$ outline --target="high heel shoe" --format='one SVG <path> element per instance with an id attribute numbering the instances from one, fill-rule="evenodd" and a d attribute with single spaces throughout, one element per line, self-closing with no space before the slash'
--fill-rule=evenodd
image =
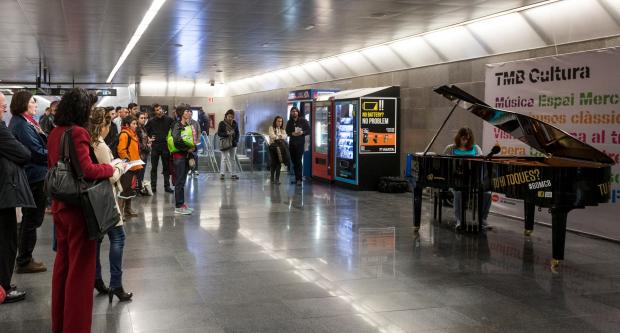
<path id="1" fill-rule="evenodd" d="M 133 295 L 133 293 L 126 293 L 122 287 L 119 288 L 111 289 L 108 295 L 109 297 L 109 303 L 112 303 L 113 297 L 115 294 L 118 298 L 120 303 L 121 302 L 130 301 Z"/>
<path id="2" fill-rule="evenodd" d="M 101 279 L 96 279 L 95 282 L 94 287 L 98 292 L 100 294 L 108 294 L 110 290 L 109 289 L 105 284 L 103 280 Z"/>

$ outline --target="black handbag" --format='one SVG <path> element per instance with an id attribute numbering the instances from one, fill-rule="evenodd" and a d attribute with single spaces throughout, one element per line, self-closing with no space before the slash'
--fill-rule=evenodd
<path id="1" fill-rule="evenodd" d="M 108 179 L 89 181 L 85 180 L 83 174 L 71 137 L 71 127 L 63 133 L 61 140 L 61 149 L 60 154 L 61 158 L 58 162 L 50 171 L 46 180 L 47 184 L 52 184 L 47 188 L 54 199 L 68 203 L 81 206 L 84 213 L 88 238 L 92 240 L 101 238 L 112 228 L 121 221 L 112 185 Z M 59 181 L 67 181 L 68 185 L 59 185 Z M 68 197 L 69 201 L 61 200 Z"/>
<path id="2" fill-rule="evenodd" d="M 75 176 L 71 169 L 71 162 L 70 149 L 69 149 L 71 142 L 71 127 L 62 134 L 61 143 L 60 157 L 55 166 L 52 167 L 47 173 L 45 181 L 45 188 L 48 196 L 54 199 L 68 204 L 77 205 L 81 205 L 79 179 L 75 177 Z"/>

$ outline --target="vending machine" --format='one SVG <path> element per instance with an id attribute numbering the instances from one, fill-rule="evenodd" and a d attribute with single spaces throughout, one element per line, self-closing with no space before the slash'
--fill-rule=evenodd
<path id="1" fill-rule="evenodd" d="M 290 117 L 290 111 L 293 106 L 297 107 L 300 112 L 300 116 L 304 117 L 312 127 L 313 122 L 311 118 L 312 110 L 316 99 L 320 96 L 333 93 L 339 90 L 319 89 L 306 89 L 304 90 L 297 90 L 288 92 L 287 115 L 287 122 Z M 303 157 L 303 177 L 312 177 L 312 154 L 309 150 L 313 141 L 313 134 L 311 134 L 306 141 L 306 151 Z"/>
<path id="2" fill-rule="evenodd" d="M 333 95 L 333 104 L 335 135 L 333 151 L 334 157 L 334 180 L 339 184 L 362 190 L 375 190 L 380 176 L 400 176 L 400 140 L 399 125 L 400 107 L 399 102 L 400 92 L 397 86 L 367 88 L 344 91 L 339 92 Z"/>
<path id="3" fill-rule="evenodd" d="M 333 94 L 326 94 L 316 98 L 312 112 L 312 129 L 313 133 L 312 148 L 312 178 L 329 182 L 333 181 L 333 154 L 334 128 L 333 98 Z"/>

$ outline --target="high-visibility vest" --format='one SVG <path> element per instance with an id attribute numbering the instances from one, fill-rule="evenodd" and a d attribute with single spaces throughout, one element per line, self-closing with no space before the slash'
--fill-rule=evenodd
<path id="1" fill-rule="evenodd" d="M 195 147 L 194 136 L 194 131 L 193 126 L 188 124 L 183 128 L 181 132 L 181 136 L 182 140 L 188 147 L 193 148 Z M 169 130 L 167 137 L 167 145 L 170 152 L 172 153 L 181 152 L 174 144 L 174 140 L 172 134 L 172 130 Z"/>

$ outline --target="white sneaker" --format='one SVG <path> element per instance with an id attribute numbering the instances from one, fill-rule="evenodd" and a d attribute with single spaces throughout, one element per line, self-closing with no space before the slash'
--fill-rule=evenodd
<path id="1" fill-rule="evenodd" d="M 188 208 L 181 207 L 179 208 L 175 208 L 175 214 L 187 215 L 191 215 L 193 211 Z"/>

